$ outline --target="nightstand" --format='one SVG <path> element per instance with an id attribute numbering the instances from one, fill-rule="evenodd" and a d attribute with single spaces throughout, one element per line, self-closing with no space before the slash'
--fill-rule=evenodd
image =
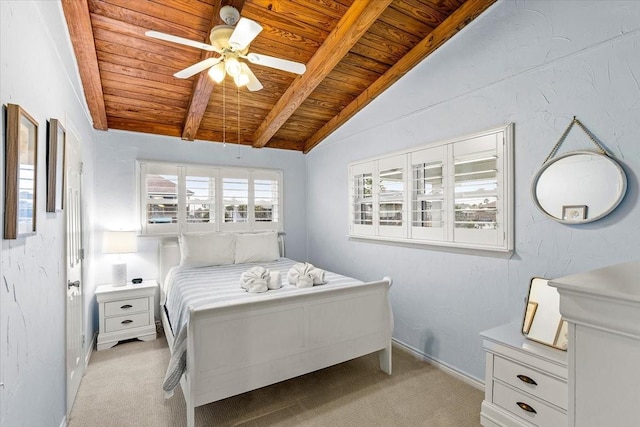
<path id="1" fill-rule="evenodd" d="M 99 305 L 99 332 L 97 342 L 97 350 L 104 350 L 112 347 L 122 340 L 137 338 L 144 341 L 154 340 L 156 336 L 156 329 L 154 315 L 154 303 L 157 286 L 156 280 L 146 280 L 139 284 L 128 284 L 124 286 L 115 287 L 110 285 L 99 286 L 95 292 L 97 301 Z"/>

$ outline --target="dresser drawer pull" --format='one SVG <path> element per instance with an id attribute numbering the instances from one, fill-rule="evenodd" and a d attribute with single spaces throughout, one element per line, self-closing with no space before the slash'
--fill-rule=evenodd
<path id="1" fill-rule="evenodd" d="M 121 324 L 129 324 L 133 322 L 133 320 L 130 320 L 128 319 L 123 321 L 122 320 Z"/>
<path id="2" fill-rule="evenodd" d="M 516 402 L 516 403 L 519 407 L 525 411 L 532 413 L 537 414 L 537 412 L 534 408 L 527 404 L 523 402 Z"/>
<path id="3" fill-rule="evenodd" d="M 129 309 L 133 307 L 133 306 L 129 304 L 126 304 L 120 307 L 122 309 Z"/>
<path id="4" fill-rule="evenodd" d="M 533 385 L 537 385 L 536 381 L 529 377 L 525 375 L 519 374 L 521 375 L 517 375 L 518 380 L 519 379 L 523 382 Z"/>

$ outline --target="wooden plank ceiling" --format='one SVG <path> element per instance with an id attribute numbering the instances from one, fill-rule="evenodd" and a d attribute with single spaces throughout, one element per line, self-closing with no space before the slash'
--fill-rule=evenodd
<path id="1" fill-rule="evenodd" d="M 366 105 L 490 6 L 494 0 L 138 0 L 61 0 L 77 60 L 88 106 L 97 130 L 116 129 L 180 137 L 185 140 L 205 140 L 302 151 L 308 152 Z M 209 44 L 209 30 L 220 23 L 219 9 L 228 3 L 240 10 L 242 16 L 258 22 L 264 29 L 250 45 L 249 51 L 304 63 L 308 68 L 302 76 L 254 64 L 249 66 L 265 88 L 256 92 L 237 87 L 228 76 L 223 84 L 215 84 L 204 71 L 188 79 L 175 78 L 173 74 L 205 58 L 219 55 L 195 48 L 148 37 L 144 32 L 153 30 Z"/>

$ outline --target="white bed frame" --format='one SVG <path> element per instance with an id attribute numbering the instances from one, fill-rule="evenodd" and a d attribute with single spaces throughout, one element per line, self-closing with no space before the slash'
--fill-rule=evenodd
<path id="1" fill-rule="evenodd" d="M 187 343 L 187 369 L 180 382 L 186 402 L 187 427 L 195 427 L 195 407 L 236 395 L 378 351 L 380 369 L 391 375 L 391 339 L 393 320 L 388 294 L 392 281 L 387 277 L 380 281 L 341 288 L 320 288 L 314 293 L 291 294 L 275 298 L 266 294 L 264 299 L 228 306 L 211 306 L 190 310 Z M 179 264 L 179 249 L 176 242 L 165 242 L 160 245 L 160 276 L 163 281 L 169 268 Z M 161 307 L 162 320 L 169 347 L 173 348 L 173 336 L 163 307 Z"/>

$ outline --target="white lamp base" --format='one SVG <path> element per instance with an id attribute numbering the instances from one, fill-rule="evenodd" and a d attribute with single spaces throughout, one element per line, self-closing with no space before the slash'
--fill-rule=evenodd
<path id="1" fill-rule="evenodd" d="M 127 268 L 126 263 L 122 263 L 118 264 L 113 264 L 112 269 L 112 286 L 118 287 L 121 286 L 125 286 L 127 281 Z"/>

